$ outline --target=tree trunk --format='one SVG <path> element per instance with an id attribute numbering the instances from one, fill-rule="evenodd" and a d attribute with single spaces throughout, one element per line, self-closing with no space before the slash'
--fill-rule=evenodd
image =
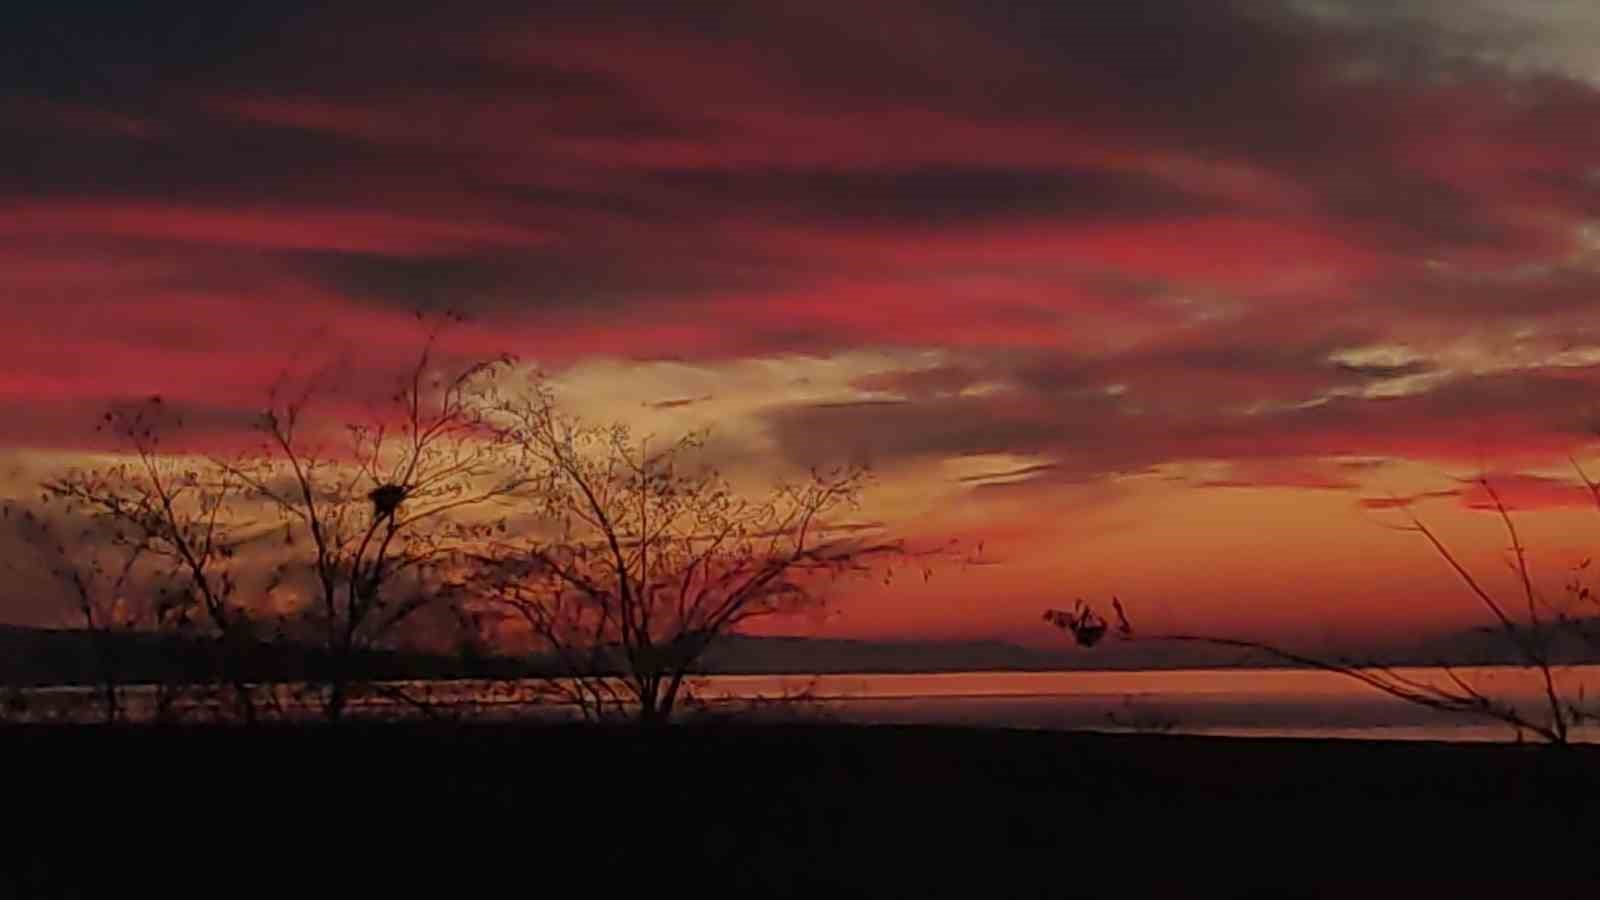
<path id="1" fill-rule="evenodd" d="M 666 718 L 660 695 L 660 683 L 658 678 L 652 677 L 643 680 L 639 694 L 640 709 L 639 714 L 639 723 L 646 728 L 654 728 L 665 724 Z"/>
<path id="2" fill-rule="evenodd" d="M 673 673 L 668 687 L 660 702 L 661 716 L 665 719 L 669 719 L 675 710 L 677 700 L 685 675 L 683 671 Z"/>
<path id="3" fill-rule="evenodd" d="M 247 682 L 240 680 L 234 680 L 233 687 L 237 706 L 240 715 L 246 724 L 251 725 L 255 724 L 257 720 L 257 713 L 251 691 L 251 687 Z"/>
<path id="4" fill-rule="evenodd" d="M 105 723 L 110 724 L 117 722 L 121 715 L 119 686 L 116 679 L 116 664 L 110 657 L 111 649 L 104 633 L 94 628 L 91 632 L 91 638 L 101 689 Z"/>
<path id="5" fill-rule="evenodd" d="M 154 720 L 159 723 L 166 723 L 175 720 L 174 707 L 183 690 L 181 686 L 162 680 L 155 685 L 155 707 L 153 713 Z"/>
<path id="6" fill-rule="evenodd" d="M 117 684 L 113 678 L 108 675 L 102 679 L 103 700 L 105 708 L 105 723 L 110 724 L 117 722 L 120 717 L 119 693 Z"/>
<path id="7" fill-rule="evenodd" d="M 216 660 L 215 672 L 220 684 L 232 686 L 237 713 L 246 724 L 255 724 L 257 720 L 256 708 L 248 679 L 249 661 L 246 657 L 246 645 L 231 625 L 225 624 L 221 629 L 215 644 Z"/>
<path id="8" fill-rule="evenodd" d="M 324 706 L 324 718 L 330 722 L 337 722 L 341 720 L 347 707 L 348 701 L 348 681 L 341 675 L 336 676 L 330 684 L 328 696 Z"/>
<path id="9" fill-rule="evenodd" d="M 355 648 L 351 635 L 347 633 L 339 638 L 338 642 L 331 646 L 328 663 L 330 668 L 328 697 L 324 709 L 325 719 L 330 722 L 341 721 L 348 709 L 350 690 L 353 680 Z"/>

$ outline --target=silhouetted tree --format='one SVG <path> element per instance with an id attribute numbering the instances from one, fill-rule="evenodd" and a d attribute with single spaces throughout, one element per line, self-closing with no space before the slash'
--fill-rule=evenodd
<path id="1" fill-rule="evenodd" d="M 11 562 L 10 567 L 21 576 L 30 565 L 40 568 L 63 590 L 85 635 L 104 721 L 111 724 L 122 718 L 122 669 L 118 655 L 117 638 L 150 623 L 145 621 L 146 607 L 133 595 L 136 570 L 148 547 L 143 541 L 113 541 L 96 530 L 92 521 L 79 523 L 70 545 L 65 533 L 74 530 L 70 524 L 52 523 L 36 511 L 7 502 L 0 506 L 0 516 L 12 526 L 30 558 L 24 563 Z"/>
<path id="2" fill-rule="evenodd" d="M 1544 604 L 1535 585 L 1523 542 L 1513 516 L 1488 477 L 1476 480 L 1500 520 L 1509 541 L 1508 562 L 1518 582 L 1520 611 L 1490 591 L 1406 504 L 1399 505 L 1409 523 L 1401 528 L 1421 535 L 1495 621 L 1495 626 L 1522 667 L 1539 678 L 1543 712 L 1532 714 L 1505 700 L 1483 693 L 1444 660 L 1434 664 L 1447 680 L 1442 683 L 1411 676 L 1375 661 L 1331 660 L 1296 652 L 1265 642 L 1202 634 L 1160 633 L 1143 636 L 1148 640 L 1193 643 L 1261 652 L 1282 662 L 1318 669 L 1351 678 L 1398 699 L 1431 709 L 1486 717 L 1510 725 L 1520 737 L 1525 731 L 1557 746 L 1567 744 L 1573 727 L 1596 715 L 1586 707 L 1582 688 L 1574 695 L 1563 692 L 1557 683 L 1553 641 L 1562 634 L 1575 634 L 1592 642 L 1594 617 L 1584 614 L 1595 598 L 1582 582 L 1580 573 L 1567 589 L 1580 608 L 1575 611 L 1540 612 Z M 1072 634 L 1080 646 L 1093 647 L 1107 633 L 1107 622 L 1081 599 L 1071 611 L 1050 609 L 1043 614 L 1047 622 Z M 1119 636 L 1131 639 L 1135 633 L 1119 600 L 1112 598 Z M 1600 505 L 1600 487 L 1579 469 L 1580 475 Z"/>
<path id="3" fill-rule="evenodd" d="M 471 584 L 477 596 L 524 622 L 554 667 L 549 687 L 587 716 L 631 715 L 646 726 L 667 722 L 692 689 L 688 681 L 716 639 L 756 619 L 811 607 L 822 601 L 817 578 L 829 574 L 872 571 L 875 558 L 901 552 L 899 544 L 873 541 L 835 529 L 829 517 L 856 506 L 867 475 L 859 466 L 814 472 L 803 482 L 780 485 L 755 498 L 742 495 L 712 467 L 692 465 L 704 435 L 690 435 L 654 450 L 622 425 L 589 426 L 558 411 L 551 393 L 543 386 L 496 406 L 496 418 L 506 437 L 518 448 L 530 486 L 520 512 L 532 537 L 499 541 L 479 559 Z"/>
<path id="4" fill-rule="evenodd" d="M 306 427 L 310 392 L 284 401 L 276 396 L 261 425 L 268 439 L 262 453 L 221 466 L 277 511 L 284 529 L 275 572 L 275 585 L 309 582 L 310 611 L 325 658 L 323 709 L 328 719 L 341 719 L 348 706 L 352 687 L 362 682 L 359 660 L 425 607 L 442 600 L 448 583 L 439 572 L 458 563 L 463 550 L 486 537 L 497 523 L 484 514 L 488 506 L 509 496 L 523 481 L 485 417 L 491 406 L 495 380 L 510 364 L 504 359 L 466 364 L 448 372 L 436 363 L 431 337 L 392 397 L 391 409 L 366 423 L 346 427 L 348 440 L 332 446 Z"/>
<path id="5" fill-rule="evenodd" d="M 106 412 L 100 428 L 113 434 L 131 458 L 114 464 L 72 471 L 43 485 L 45 497 L 58 502 L 69 516 L 84 515 L 104 523 L 112 545 L 128 552 L 128 567 L 115 577 L 119 590 L 128 588 L 135 562 L 148 561 L 155 567 L 147 587 L 157 592 L 148 625 L 186 633 L 209 632 L 214 641 L 216 674 L 231 687 L 235 709 L 247 722 L 256 719 L 256 704 L 245 661 L 257 638 L 249 607 L 240 599 L 233 565 L 242 544 L 261 533 L 235 503 L 241 484 L 235 476 L 190 454 L 167 448 L 164 441 L 183 427 L 182 417 L 168 412 L 157 396 L 131 409 Z M 61 546 L 64 556 L 75 557 L 92 549 Z M 70 582 L 86 573 L 70 567 L 61 570 Z"/>

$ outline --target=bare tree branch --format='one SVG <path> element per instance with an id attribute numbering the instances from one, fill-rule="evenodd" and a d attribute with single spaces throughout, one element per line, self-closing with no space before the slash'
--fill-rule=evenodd
<path id="1" fill-rule="evenodd" d="M 695 433 L 661 447 L 634 438 L 624 426 L 588 426 L 559 412 L 548 389 L 538 384 L 528 395 L 502 402 L 495 409 L 500 431 L 517 446 L 530 488 L 519 497 L 524 516 L 537 532 L 512 542 L 498 542 L 474 561 L 470 590 L 483 603 L 511 608 L 558 670 L 563 690 L 583 695 L 577 705 L 587 714 L 604 714 L 618 707 L 611 693 L 619 686 L 640 722 L 665 722 L 686 697 L 690 677 L 719 638 L 754 618 L 798 611 L 823 602 L 821 574 L 869 571 L 878 558 L 902 552 L 899 544 L 855 538 L 816 542 L 829 517 L 855 506 L 868 474 L 858 466 L 813 473 L 808 481 L 778 486 L 759 498 L 742 495 L 713 469 L 692 464 L 705 436 Z"/>

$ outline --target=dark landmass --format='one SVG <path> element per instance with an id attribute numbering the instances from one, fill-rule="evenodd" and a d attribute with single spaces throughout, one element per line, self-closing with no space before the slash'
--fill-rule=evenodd
<path id="1" fill-rule="evenodd" d="M 950 641 L 876 641 L 731 635 L 713 648 L 706 658 L 710 672 L 752 674 L 905 673 L 967 671 L 1117 671 L 1169 669 L 1295 667 L 1275 657 L 1256 651 L 1156 641 L 1106 642 L 1091 650 L 1066 645 L 1058 649 L 1039 649 L 996 640 Z M 1454 632 L 1366 652 L 1297 648 L 1310 655 L 1335 660 L 1358 658 L 1387 666 L 1482 665 L 1519 664 L 1523 662 L 1497 627 Z M 1550 645 L 1552 659 L 1563 664 L 1600 663 L 1600 655 L 1571 634 L 1553 635 Z"/>
<path id="2" fill-rule="evenodd" d="M 20 727 L 0 730 L 8 760 L 6 871 L 18 897 L 296 893 L 278 896 L 485 896 L 505 890 L 544 896 L 880 896 L 1351 896 L 1347 883 L 1379 880 L 1418 896 L 1581 896 L 1600 871 L 1600 748 L 1281 740 L 772 723 L 679 726 L 654 733 L 573 726 L 348 723 L 340 726 Z M 1565 882 L 1554 892 L 1529 885 Z M 1511 895 L 1497 882 L 1519 880 Z"/>
<path id="3" fill-rule="evenodd" d="M 706 674 L 830 674 L 982 671 L 1145 670 L 1188 668 L 1280 667 L 1284 663 L 1260 652 L 1156 642 L 1109 643 L 1090 651 L 1070 646 L 1046 651 L 997 640 L 951 641 L 879 641 L 731 635 L 714 644 L 703 663 Z M 33 686 L 95 683 L 97 670 L 88 633 L 79 630 L 0 626 L 0 685 Z M 127 683 L 205 679 L 216 673 L 216 647 L 205 640 L 137 633 L 115 633 L 107 642 L 119 678 Z M 542 671 L 538 660 L 488 655 L 472 656 L 386 649 L 363 654 L 355 666 L 362 677 L 373 680 L 409 680 L 525 677 Z M 1485 665 L 1518 663 L 1501 633 L 1473 629 L 1375 653 L 1372 661 L 1390 665 Z M 315 648 L 289 643 L 269 643 L 254 648 L 243 663 L 252 681 L 309 680 L 328 667 L 326 656 Z M 1554 658 L 1566 663 L 1600 662 L 1588 648 L 1575 643 L 1554 646 Z"/>
<path id="4" fill-rule="evenodd" d="M 0 626 L 0 684 L 27 687 L 96 683 L 98 666 L 92 635 L 82 630 Z M 116 632 L 102 636 L 103 648 L 117 678 L 124 684 L 159 682 L 201 682 L 217 678 L 220 650 L 213 640 L 137 632 Z M 525 661 L 507 658 L 479 657 L 396 650 L 377 650 L 360 653 L 353 666 L 362 677 L 373 680 L 410 680 L 520 677 L 537 671 Z M 266 642 L 229 658 L 250 681 L 299 681 L 320 678 L 329 668 L 328 654 L 314 647 L 286 642 Z"/>

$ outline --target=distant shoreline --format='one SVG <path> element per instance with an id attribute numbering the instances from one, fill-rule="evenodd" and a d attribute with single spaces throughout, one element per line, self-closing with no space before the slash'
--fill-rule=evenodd
<path id="1" fill-rule="evenodd" d="M 1340 675 L 1316 667 L 1274 663 L 1257 665 L 1182 665 L 1120 668 L 1027 668 L 844 669 L 820 671 L 760 670 L 722 670 L 693 673 L 691 678 L 739 678 L 902 677 L 956 675 L 996 675 L 1013 674 L 1068 675 L 1152 674 L 1237 672 L 1266 673 L 1276 672 L 1319 673 L 1335 679 Z M 465 683 L 545 680 L 551 676 L 535 674 L 516 674 L 504 677 L 453 675 L 366 679 L 375 684 L 461 684 Z M 1512 662 L 1447 664 L 1428 663 L 1382 662 L 1370 666 L 1406 670 L 1521 670 L 1528 667 Z M 14 683 L 8 686 L 30 691 L 69 689 L 91 689 L 99 685 L 96 680 Z M 119 686 L 129 688 L 147 688 L 170 682 L 149 678 L 119 679 Z M 300 678 L 251 679 L 254 684 L 316 684 L 316 680 Z M 1555 664 L 1556 669 L 1600 667 L 1600 660 Z"/>
<path id="2" fill-rule="evenodd" d="M 1098 673 L 1304 670 L 1310 668 L 1233 651 L 1173 657 L 1156 644 L 1140 647 L 1138 659 L 1114 658 L 1119 647 L 1090 651 L 1045 651 L 997 640 L 919 642 L 744 636 L 735 634 L 711 649 L 701 675 L 793 677 L 997 673 Z M 31 688 L 98 684 L 97 668 L 85 631 L 0 625 L 0 685 Z M 491 654 L 471 659 L 449 654 L 395 650 L 370 652 L 360 659 L 356 675 L 365 680 L 442 682 L 475 679 L 509 680 L 549 673 L 537 660 Z M 114 648 L 120 682 L 127 684 L 169 683 L 186 678 L 199 683 L 211 664 L 204 641 L 147 633 L 119 633 Z M 323 663 L 316 648 L 290 644 L 263 644 L 250 662 L 249 681 L 278 684 L 311 680 Z M 1515 667 L 1516 659 L 1481 648 L 1455 657 L 1412 653 L 1380 654 L 1368 664 L 1399 668 L 1468 667 Z M 1594 654 L 1575 654 L 1561 666 L 1600 664 Z"/>

